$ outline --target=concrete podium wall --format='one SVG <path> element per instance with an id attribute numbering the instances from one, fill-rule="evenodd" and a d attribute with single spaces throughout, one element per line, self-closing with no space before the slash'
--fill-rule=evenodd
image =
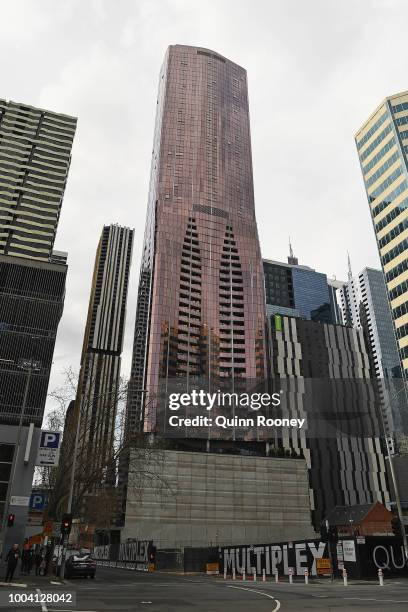
<path id="1" fill-rule="evenodd" d="M 17 496 L 30 497 L 32 489 L 32 484 L 40 437 L 41 429 L 36 427 L 34 428 L 32 440 L 29 454 L 28 463 L 24 463 L 24 457 L 26 449 L 29 427 L 23 427 L 22 431 L 20 448 L 18 456 L 14 481 L 11 486 L 11 496 Z M 6 527 L 4 542 L 0 542 L 0 546 L 2 550 L 7 552 L 14 542 L 22 546 L 26 533 L 26 528 L 29 506 L 11 505 L 8 511 L 15 514 L 15 519 L 13 527 Z M 1 424 L 0 427 L 0 443 L 7 444 L 16 444 L 18 433 L 18 427 Z M 40 532 L 42 527 L 37 527 L 36 533 Z"/>
<path id="2" fill-rule="evenodd" d="M 307 468 L 304 459 L 271 458 L 161 450 L 148 452 L 135 450 L 131 459 L 125 525 L 120 539 L 153 540 L 155 545 L 160 548 L 191 546 L 214 546 L 277 541 L 316 537 L 311 521 Z"/>

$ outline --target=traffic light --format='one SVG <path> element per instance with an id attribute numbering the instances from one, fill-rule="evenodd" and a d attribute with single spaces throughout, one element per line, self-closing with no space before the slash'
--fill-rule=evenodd
<path id="1" fill-rule="evenodd" d="M 61 525 L 61 534 L 64 535 L 69 535 L 72 525 L 72 514 L 67 513 L 63 515 Z"/>
<path id="2" fill-rule="evenodd" d="M 395 516 L 395 517 L 392 518 L 391 523 L 392 530 L 394 534 L 394 535 L 399 537 L 402 536 L 402 527 L 401 522 L 399 518 Z"/>
<path id="3" fill-rule="evenodd" d="M 15 518 L 15 514 L 14 513 L 10 513 L 8 516 L 7 526 L 9 527 L 13 527 Z"/>

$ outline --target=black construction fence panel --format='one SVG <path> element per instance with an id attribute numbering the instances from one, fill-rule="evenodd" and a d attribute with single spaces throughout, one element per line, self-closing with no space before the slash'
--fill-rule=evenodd
<path id="1" fill-rule="evenodd" d="M 219 547 L 186 547 L 184 550 L 184 572 L 201 572 L 205 573 L 207 569 L 207 564 L 212 563 L 219 563 Z"/>
<path id="2" fill-rule="evenodd" d="M 159 549 L 156 553 L 156 569 L 159 570 L 175 571 L 179 571 L 183 572 L 184 568 L 184 557 L 182 549 Z"/>
<path id="3" fill-rule="evenodd" d="M 377 576 L 380 568 L 385 579 L 389 576 L 408 576 L 408 566 L 405 559 L 403 543 L 401 538 L 394 536 L 367 536 L 364 538 L 357 538 L 357 542 L 365 540 L 364 544 L 357 544 L 357 562 L 359 566 L 359 576 L 363 578 Z M 347 569 L 351 564 L 346 564 Z"/>
<path id="4" fill-rule="evenodd" d="M 236 576 L 244 574 L 250 575 L 256 572 L 260 577 L 265 570 L 266 577 L 276 574 L 288 576 L 290 572 L 294 576 L 304 577 L 306 569 L 310 576 L 318 576 L 318 559 L 327 559 L 332 558 L 333 569 L 336 577 L 341 577 L 345 568 L 348 577 L 356 579 L 378 577 L 378 570 L 382 569 L 384 576 L 391 575 L 408 575 L 408 564 L 405 559 L 402 539 L 394 536 L 351 536 L 340 538 L 337 544 L 329 544 L 318 539 L 266 544 L 228 546 L 219 549 L 219 556 L 220 574 L 225 572 L 230 576 L 235 570 Z"/>

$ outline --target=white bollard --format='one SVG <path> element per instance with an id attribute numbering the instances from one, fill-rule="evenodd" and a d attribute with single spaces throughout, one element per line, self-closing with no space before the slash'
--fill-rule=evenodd
<path id="1" fill-rule="evenodd" d="M 278 583 L 279 581 L 279 575 L 277 569 L 275 572 L 275 583 Z"/>
<path id="2" fill-rule="evenodd" d="M 290 567 L 289 570 L 289 583 L 292 584 L 293 582 L 293 568 Z"/>
<path id="3" fill-rule="evenodd" d="M 253 581 L 256 582 L 257 580 L 256 568 L 252 568 L 253 570 Z"/>
<path id="4" fill-rule="evenodd" d="M 233 568 L 232 577 L 233 580 L 236 580 L 236 575 L 235 568 Z"/>
<path id="5" fill-rule="evenodd" d="M 228 570 L 224 569 L 224 580 L 228 579 L 227 578 L 227 571 Z"/>
<path id="6" fill-rule="evenodd" d="M 242 579 L 244 582 L 246 579 L 246 574 L 245 570 L 243 570 Z"/>
<path id="7" fill-rule="evenodd" d="M 304 572 L 305 580 L 305 584 L 308 584 L 309 582 L 309 573 L 307 569 L 306 568 Z"/>
<path id="8" fill-rule="evenodd" d="M 382 569 L 379 569 L 378 572 L 379 582 L 380 586 L 384 586 L 383 572 Z"/>
<path id="9" fill-rule="evenodd" d="M 344 586 L 348 586 L 347 575 L 347 571 L 344 567 L 343 572 L 343 578 Z"/>
<path id="10" fill-rule="evenodd" d="M 262 575 L 263 576 L 262 579 L 264 583 L 266 580 L 266 573 L 265 568 L 261 571 L 263 572 Z"/>

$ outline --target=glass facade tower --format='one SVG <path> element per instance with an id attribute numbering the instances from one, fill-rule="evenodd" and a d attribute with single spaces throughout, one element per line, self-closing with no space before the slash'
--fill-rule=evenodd
<path id="1" fill-rule="evenodd" d="M 300 265 L 296 263 L 286 263 L 263 259 L 267 313 L 270 315 L 278 313 L 290 316 L 296 316 L 311 320 L 329 323 L 335 322 L 335 315 L 333 311 L 329 291 L 327 275 L 318 272 L 307 266 Z"/>
<path id="2" fill-rule="evenodd" d="M 265 305 L 262 264 L 255 215 L 246 70 L 214 52 L 196 47 L 176 45 L 168 48 L 160 75 L 146 227 L 141 267 L 128 407 L 127 431 L 142 428 L 146 431 L 155 431 L 157 409 L 154 398 L 160 386 L 171 378 L 187 382 L 193 377 L 204 377 L 212 381 L 265 378 Z"/>
<path id="3" fill-rule="evenodd" d="M 408 196 L 408 171 L 407 164 L 408 142 L 408 92 L 403 92 L 387 98 L 374 112 L 357 133 L 355 138 L 375 233 L 386 284 L 392 315 L 397 337 L 400 358 L 405 377 L 408 370 Z"/>

